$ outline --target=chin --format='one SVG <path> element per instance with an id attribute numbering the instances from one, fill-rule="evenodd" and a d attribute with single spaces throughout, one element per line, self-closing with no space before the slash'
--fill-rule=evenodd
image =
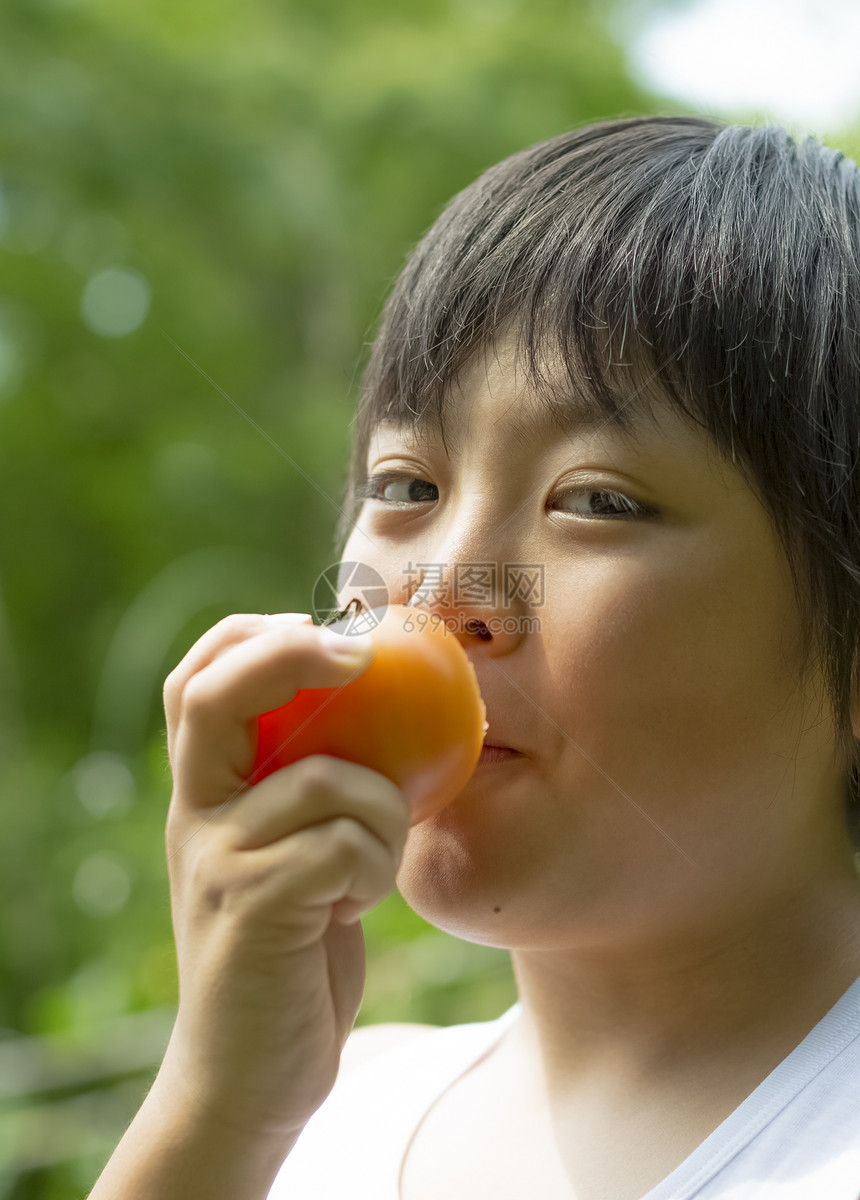
<path id="1" fill-rule="evenodd" d="M 398 889 L 408 905 L 424 920 L 445 932 L 466 941 L 490 947 L 511 949 L 516 936 L 511 926 L 517 910 L 521 921 L 522 908 L 515 897 L 518 891 L 510 867 L 490 851 L 479 856 L 474 853 L 459 824 L 443 820 L 441 814 L 413 828 L 410 832 L 396 881 Z"/>

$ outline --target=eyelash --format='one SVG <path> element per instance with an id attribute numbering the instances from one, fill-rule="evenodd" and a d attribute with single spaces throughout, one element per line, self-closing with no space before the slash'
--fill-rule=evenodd
<path id="1" fill-rule="evenodd" d="M 657 510 L 650 506 L 609 488 L 596 488 L 583 485 L 578 488 L 568 489 L 562 493 L 561 498 L 571 495 L 596 495 L 613 498 L 621 512 L 606 514 L 592 513 L 592 518 L 579 516 L 579 519 L 616 520 L 620 519 L 627 520 L 656 515 Z M 429 483 L 427 481 L 405 473 L 392 471 L 378 473 L 371 476 L 358 488 L 357 497 L 364 500 L 372 500 L 395 507 L 408 507 L 418 503 L 427 503 L 431 501 L 397 501 L 387 500 L 377 494 L 382 487 L 393 482 L 408 482 Z"/>

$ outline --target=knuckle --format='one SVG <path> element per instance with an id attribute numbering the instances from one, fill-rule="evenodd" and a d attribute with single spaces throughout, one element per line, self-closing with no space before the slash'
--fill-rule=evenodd
<path id="1" fill-rule="evenodd" d="M 333 853 L 342 867 L 351 867 L 361 860 L 366 852 L 364 844 L 366 835 L 357 822 L 347 817 L 335 818 L 330 824 L 330 841 L 333 848 Z"/>
<path id="2" fill-rule="evenodd" d="M 200 909 L 207 914 L 217 914 L 228 908 L 228 900 L 231 890 L 229 882 L 222 873 L 214 874 L 209 871 L 199 871 L 192 889 L 197 898 Z"/>
<path id="3" fill-rule="evenodd" d="M 165 822 L 164 834 L 165 850 L 169 860 L 179 847 L 181 840 L 181 822 L 178 810 L 178 800 L 175 790 L 169 803 Z"/>
<path id="4" fill-rule="evenodd" d="M 260 614 L 235 613 L 222 618 L 213 628 L 213 632 L 231 637 L 250 637 L 259 632 L 266 622 L 266 618 Z"/>
<path id="5" fill-rule="evenodd" d="M 337 760 L 331 757 L 322 755 L 312 755 L 300 760 L 294 765 L 298 768 L 302 789 L 313 795 L 327 795 L 337 790 L 340 774 Z"/>
<path id="6" fill-rule="evenodd" d="M 311 881 L 322 871 L 328 873 L 331 869 L 331 843 L 324 827 L 319 826 L 291 837 L 284 849 L 283 860 L 285 869 L 282 884 L 285 893 L 295 900 L 300 896 Z"/>
<path id="7" fill-rule="evenodd" d="M 191 844 L 183 849 L 189 852 L 185 869 L 189 891 L 195 896 L 198 909 L 207 914 L 233 911 L 238 901 L 248 895 L 248 882 L 243 862 L 231 849 L 225 838 L 217 831 L 201 831 L 199 844 Z"/>
<path id="8" fill-rule="evenodd" d="M 179 698 L 182 688 L 179 665 L 177 665 L 167 676 L 164 682 L 162 692 L 163 704 L 166 711 L 170 711 L 175 705 Z"/>
<path id="9" fill-rule="evenodd" d="M 186 684 L 181 695 L 181 713 L 184 720 L 192 723 L 196 723 L 210 712 L 214 706 L 214 699 L 211 688 L 201 674 L 193 676 Z"/>

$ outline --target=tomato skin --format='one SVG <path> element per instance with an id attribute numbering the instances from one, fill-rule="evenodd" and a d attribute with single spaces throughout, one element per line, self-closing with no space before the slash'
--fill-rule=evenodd
<path id="1" fill-rule="evenodd" d="M 258 739 L 251 783 L 312 753 L 328 755 L 362 764 L 390 778 L 405 794 L 412 808 L 412 825 L 440 811 L 462 790 L 477 765 L 486 727 L 486 713 L 472 665 L 460 642 L 438 617 L 400 605 L 370 611 L 379 622 L 370 632 L 376 654 L 368 667 L 341 688 L 300 689 L 290 702 L 257 718 Z M 336 631 L 345 627 L 346 621 L 333 624 Z"/>

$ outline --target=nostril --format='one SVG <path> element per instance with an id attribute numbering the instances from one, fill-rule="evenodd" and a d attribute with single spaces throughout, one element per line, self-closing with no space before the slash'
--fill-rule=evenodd
<path id="1" fill-rule="evenodd" d="M 487 627 L 483 622 L 476 618 L 471 618 L 466 622 L 465 627 L 466 631 L 477 634 L 482 640 L 491 640 L 492 635 Z"/>

